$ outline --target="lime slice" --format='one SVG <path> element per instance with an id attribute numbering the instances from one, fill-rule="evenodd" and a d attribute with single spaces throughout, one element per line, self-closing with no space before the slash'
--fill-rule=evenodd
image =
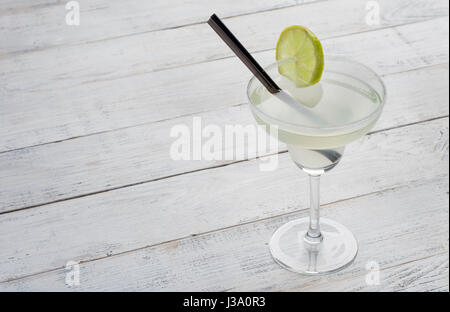
<path id="1" fill-rule="evenodd" d="M 299 87 L 312 85 L 319 82 L 323 72 L 324 64 L 324 56 L 322 46 L 318 38 L 308 29 L 302 26 L 294 25 L 283 30 L 278 40 L 276 50 L 276 58 L 278 61 L 292 58 L 293 61 L 286 62 L 279 65 L 279 73 L 284 76 L 292 80 Z"/>

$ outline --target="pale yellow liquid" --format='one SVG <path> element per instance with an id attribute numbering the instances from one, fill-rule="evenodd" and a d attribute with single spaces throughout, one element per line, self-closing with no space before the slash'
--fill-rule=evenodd
<path id="1" fill-rule="evenodd" d="M 379 116 L 379 108 L 381 104 L 381 99 L 378 93 L 365 83 L 349 76 L 336 73 L 327 73 L 327 78 L 322 80 L 316 85 L 304 88 L 297 88 L 291 81 L 284 77 L 278 77 L 277 83 L 280 87 L 306 106 L 319 118 L 312 119 L 278 99 L 261 86 L 257 87 L 251 96 L 252 103 L 251 107 L 256 120 L 263 125 L 278 125 L 278 139 L 288 144 L 289 151 L 293 159 L 299 166 L 307 168 L 321 168 L 331 165 L 333 160 L 323 155 L 333 154 L 337 157 L 342 154 L 345 145 L 359 138 L 365 134 L 372 128 Z"/>

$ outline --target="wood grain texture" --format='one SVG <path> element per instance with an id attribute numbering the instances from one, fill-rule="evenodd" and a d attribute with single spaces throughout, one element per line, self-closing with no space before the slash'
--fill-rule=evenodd
<path id="1" fill-rule="evenodd" d="M 0 213 L 31 206 L 125 186 L 187 172 L 225 164 L 233 161 L 175 161 L 170 158 L 170 147 L 175 139 L 170 137 L 170 129 L 175 125 L 184 124 L 192 129 L 192 117 L 183 117 L 174 119 L 76 139 L 57 143 L 33 147 L 0 154 Z M 374 129 L 376 131 L 448 115 L 448 64 L 444 64 L 386 76 L 384 78 L 389 93 L 388 100 L 381 118 Z M 202 118 L 203 126 L 214 124 L 224 129 L 225 125 L 243 124 L 250 125 L 255 123 L 247 105 L 243 105 L 197 115 Z M 286 147 L 280 143 L 279 150 L 284 151 Z M 254 147 L 254 142 L 250 142 L 248 148 Z"/>
<path id="2" fill-rule="evenodd" d="M 0 215 L 0 280 L 7 280 L 60 267 L 70 260 L 90 260 L 217 229 L 307 208 L 308 204 L 307 176 L 299 171 L 286 153 L 279 156 L 279 166 L 276 171 L 266 172 L 259 171 L 259 160 L 243 162 L 229 166 L 188 174 L 127 188 L 7 214 Z M 433 121 L 377 133 L 365 137 L 349 147 L 340 165 L 325 175 L 322 180 L 322 203 L 328 203 L 408 184 L 412 181 L 434 179 L 448 174 L 448 117 Z"/>
<path id="3" fill-rule="evenodd" d="M 80 285 L 72 288 L 65 285 L 65 269 L 60 269 L 15 281 L 0 284 L 0 289 L 7 291 L 55 290 L 62 291 L 112 291 L 116 290 L 135 291 L 176 291 L 188 289 L 192 291 L 275 291 L 284 290 L 307 291 L 313 290 L 356 291 L 406 290 L 415 288 L 420 283 L 428 282 L 424 289 L 431 290 L 448 290 L 448 281 L 443 280 L 448 273 L 448 178 L 417 183 L 325 206 L 322 214 L 345 224 L 354 232 L 360 243 L 359 253 L 354 264 L 341 272 L 323 277 L 307 277 L 285 271 L 272 260 L 266 243 L 273 231 L 282 224 L 293 219 L 306 216 L 304 211 L 185 239 L 95 261 L 82 263 L 80 267 Z M 376 261 L 381 269 L 379 285 L 367 285 L 366 280 L 367 271 L 366 264 L 371 261 Z"/>
<path id="4" fill-rule="evenodd" d="M 55 5 L 58 3 L 63 3 L 63 1 L 59 0 L 34 0 L 31 2 L 28 0 L 2 0 L 1 3 L 1 8 L 0 12 L 5 15 L 8 11 L 11 15 L 18 11 L 31 10 L 35 9 L 36 8 L 46 6 Z"/>
<path id="5" fill-rule="evenodd" d="M 449 286 L 448 282 L 449 278 L 449 264 L 448 249 L 441 254 L 413 261 L 397 266 L 391 267 L 381 270 L 380 277 L 383 282 L 378 285 L 364 285 L 361 281 L 361 276 L 350 279 L 344 279 L 340 284 L 340 290 L 348 292 L 362 291 L 405 292 L 449 292 Z M 316 291 L 332 291 L 327 285 L 320 285 L 324 287 L 318 287 Z"/>
<path id="6" fill-rule="evenodd" d="M 440 292 L 449 292 L 449 261 L 448 250 L 443 254 L 427 259 L 422 260 L 418 263 L 413 263 L 406 265 L 396 273 L 392 272 L 390 278 L 396 282 L 395 286 L 387 289 L 388 291 L 392 290 L 406 292 L 423 292 L 427 291 Z M 400 282 L 405 275 L 404 282 Z"/>
<path id="7" fill-rule="evenodd" d="M 248 0 L 244 1 L 234 0 L 173 0 L 169 1 L 157 0 L 148 1 L 138 0 L 121 1 L 117 0 L 78 0 L 80 7 L 80 26 L 67 26 L 65 17 L 68 12 L 65 8 L 67 1 L 33 0 L 30 8 L 30 1 L 26 1 L 24 6 L 19 3 L 8 3 L 0 5 L 0 27 L 4 32 L 1 41 L 0 54 L 26 52 L 116 38 L 164 29 L 205 22 L 212 13 L 216 12 L 222 18 L 270 10 L 304 3 L 300 0 Z"/>
<path id="8" fill-rule="evenodd" d="M 381 17 L 379 25 L 368 25 L 366 0 L 250 0 L 246 1 L 196 0 L 151 1 L 81 0 L 81 26 L 65 26 L 65 0 L 0 1 L 0 265 L 0 291 L 59 290 L 63 291 L 160 290 L 349 291 L 448 291 L 449 184 L 448 125 L 448 0 L 379 0 Z M 323 215 L 344 223 L 357 237 L 361 246 L 356 262 L 343 272 L 323 277 L 304 277 L 282 270 L 271 258 L 266 244 L 273 231 L 285 222 L 306 215 L 309 204 L 307 177 L 297 169 L 281 144 L 277 171 L 260 172 L 260 159 L 229 161 L 170 161 L 170 127 L 183 123 L 191 126 L 193 115 L 201 116 L 203 124 L 254 124 L 246 103 L 245 87 L 250 74 L 204 22 L 214 10 L 229 26 L 263 65 L 273 62 L 274 46 L 281 29 L 290 24 L 306 24 L 321 38 L 326 54 L 339 54 L 365 63 L 382 75 L 389 91 L 384 113 L 371 134 L 349 146 L 340 165 L 322 178 Z M 65 285 L 66 262 L 81 261 L 81 284 L 78 288 Z M 380 264 L 380 285 L 368 285 L 365 280 L 369 260 Z"/>
<path id="9" fill-rule="evenodd" d="M 243 87 L 250 76 L 236 58 L 217 60 L 231 55 L 229 50 L 205 24 L 81 45 L 33 52 L 0 59 L 1 76 L 6 78 L 0 88 L 0 151 L 8 150 L 151 122 L 242 103 L 245 95 Z M 300 8 L 290 8 L 229 19 L 228 24 L 252 51 L 273 49 L 280 30 L 299 19 L 306 23 L 315 16 L 314 12 L 324 12 L 318 20 L 311 21 L 312 27 L 324 41 L 326 53 L 343 54 L 372 66 L 381 73 L 392 73 L 424 66 L 448 62 L 448 16 L 421 23 L 339 38 L 334 37 L 378 28 L 366 25 L 364 21 L 365 7 L 363 2 L 355 0 L 346 0 L 346 7 L 339 1 L 313 3 Z M 419 16 L 415 10 L 420 6 L 412 6 L 406 1 L 386 1 L 385 6 L 396 5 L 391 8 L 399 16 L 392 14 L 378 27 L 387 27 L 410 21 L 412 15 L 418 21 L 442 15 L 443 6 L 449 6 L 447 1 L 441 2 L 441 10 L 433 8 Z M 256 54 L 257 58 L 265 64 L 273 62 L 273 50 Z M 248 26 L 264 24 L 267 32 Z M 174 67 L 201 62 L 208 62 L 179 68 Z M 200 45 L 204 53 L 197 52 Z M 406 21 L 400 16 L 409 16 Z M 166 92 L 168 85 L 172 92 Z"/>

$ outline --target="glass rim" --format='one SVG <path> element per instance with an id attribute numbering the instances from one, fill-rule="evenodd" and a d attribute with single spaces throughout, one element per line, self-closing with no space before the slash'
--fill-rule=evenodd
<path id="1" fill-rule="evenodd" d="M 248 100 L 253 109 L 255 109 L 260 113 L 265 116 L 270 120 L 274 120 L 280 125 L 288 125 L 293 127 L 296 129 L 305 130 L 309 132 L 308 130 L 315 130 L 319 129 L 324 131 L 343 130 L 355 128 L 360 124 L 364 124 L 376 118 L 376 116 L 380 114 L 385 104 L 387 95 L 386 88 L 385 84 L 379 75 L 373 70 L 369 67 L 357 61 L 350 60 L 344 57 L 335 55 L 327 55 L 325 60 L 330 59 L 333 61 L 338 61 L 353 64 L 363 68 L 372 74 L 373 74 L 377 81 L 379 82 L 382 89 L 382 94 L 378 94 L 381 98 L 381 102 L 375 110 L 368 115 L 363 118 L 349 123 L 341 126 L 318 127 L 295 124 L 283 121 L 271 116 L 270 116 L 263 111 L 258 108 L 253 102 L 250 97 L 250 87 L 253 82 L 257 78 L 253 75 L 248 82 L 246 91 Z M 266 71 L 272 67 L 289 61 L 291 60 L 281 60 L 270 64 L 263 69 Z M 340 74 L 346 74 L 345 72 Z M 323 70 L 326 72 L 326 69 Z M 353 78 L 357 78 L 352 76 Z"/>

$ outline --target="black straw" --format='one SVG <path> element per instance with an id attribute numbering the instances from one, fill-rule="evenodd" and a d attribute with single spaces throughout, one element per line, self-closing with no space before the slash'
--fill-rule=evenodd
<path id="1" fill-rule="evenodd" d="M 208 21 L 208 23 L 213 29 L 221 38 L 231 49 L 236 55 L 249 69 L 254 75 L 267 89 L 272 94 L 280 92 L 282 90 L 276 84 L 238 40 L 215 14 L 213 14 Z"/>

